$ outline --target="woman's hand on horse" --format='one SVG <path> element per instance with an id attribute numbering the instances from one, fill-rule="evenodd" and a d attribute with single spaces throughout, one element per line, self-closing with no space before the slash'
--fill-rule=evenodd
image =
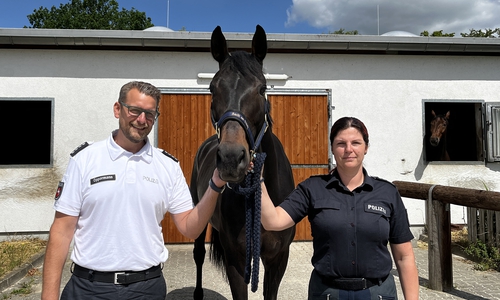
<path id="1" fill-rule="evenodd" d="M 246 174 L 250 173 L 254 173 L 254 165 L 253 161 L 249 163 L 248 168 Z M 261 170 L 261 176 L 260 174 L 261 181 L 263 179 L 263 175 L 264 167 L 262 167 Z"/>

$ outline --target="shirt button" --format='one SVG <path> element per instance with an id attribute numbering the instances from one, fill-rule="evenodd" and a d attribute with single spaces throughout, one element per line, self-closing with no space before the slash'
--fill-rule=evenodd
<path id="1" fill-rule="evenodd" d="M 355 265 L 356 264 L 355 261 L 350 262 L 353 264 L 351 265 Z"/>
<path id="2" fill-rule="evenodd" d="M 351 207 L 351 210 L 354 210 L 354 207 Z"/>
<path id="3" fill-rule="evenodd" d="M 354 246 L 355 244 L 355 242 L 353 241 L 351 241 L 351 245 Z"/>
<path id="4" fill-rule="evenodd" d="M 352 226 L 350 227 L 355 227 L 355 224 L 353 223 L 349 224 Z"/>

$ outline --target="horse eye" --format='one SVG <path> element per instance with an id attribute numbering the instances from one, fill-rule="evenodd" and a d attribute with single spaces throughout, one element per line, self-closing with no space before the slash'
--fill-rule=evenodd
<path id="1" fill-rule="evenodd" d="M 266 91 L 267 87 L 264 85 L 262 86 L 261 87 L 259 93 L 262 95 L 264 95 Z"/>

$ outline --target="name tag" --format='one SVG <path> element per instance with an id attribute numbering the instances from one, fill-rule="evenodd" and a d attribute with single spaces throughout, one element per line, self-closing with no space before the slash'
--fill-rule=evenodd
<path id="1" fill-rule="evenodd" d="M 111 174 L 109 175 L 105 175 L 97 177 L 90 179 L 90 183 L 91 185 L 96 184 L 101 182 L 110 181 L 114 181 L 116 180 L 116 176 L 115 174 Z"/>

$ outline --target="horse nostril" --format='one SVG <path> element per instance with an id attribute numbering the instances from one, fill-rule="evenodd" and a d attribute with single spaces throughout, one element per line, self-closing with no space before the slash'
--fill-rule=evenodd
<path id="1" fill-rule="evenodd" d="M 245 150 L 243 149 L 240 154 L 240 155 L 238 159 L 240 165 L 245 163 Z"/>
<path id="2" fill-rule="evenodd" d="M 219 148 L 216 152 L 216 164 L 218 165 L 222 160 L 222 155 L 220 150 Z"/>

